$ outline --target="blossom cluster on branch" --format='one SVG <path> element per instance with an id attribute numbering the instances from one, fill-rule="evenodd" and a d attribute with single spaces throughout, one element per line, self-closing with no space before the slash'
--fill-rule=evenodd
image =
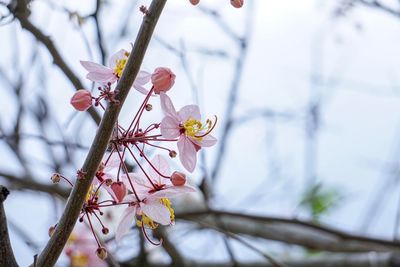
<path id="1" fill-rule="evenodd" d="M 101 226 L 101 232 L 106 235 L 110 232 L 103 220 L 104 210 L 121 205 L 126 206 L 114 235 L 118 243 L 134 224 L 139 227 L 148 241 L 154 245 L 160 245 L 162 240 L 153 242 L 145 230 L 154 229 L 160 225 L 170 225 L 174 223 L 174 212 L 170 199 L 185 193 L 195 192 L 195 188 L 186 184 L 186 173 L 179 171 L 171 171 L 167 158 L 174 158 L 178 155 L 181 163 L 188 173 L 194 172 L 196 165 L 198 151 L 203 147 L 210 147 L 216 143 L 217 139 L 210 134 L 216 125 L 217 118 L 202 121 L 199 107 L 195 105 L 186 105 L 177 111 L 171 99 L 166 93 L 173 87 L 175 80 L 175 75 L 169 68 L 159 67 L 152 73 L 144 71 L 139 72 L 133 84 L 134 88 L 145 96 L 127 128 L 117 122 L 112 138 L 109 142 L 109 148 L 102 161 L 97 171 L 80 213 L 79 222 L 87 224 L 87 232 L 92 232 L 93 238 L 90 242 L 80 234 L 73 232 L 64 250 L 74 266 L 92 266 L 87 262 L 96 262 L 93 258 L 94 250 L 100 259 L 105 259 L 108 251 L 102 245 L 96 233 L 94 221 Z M 107 66 L 87 61 L 81 61 L 82 66 L 88 71 L 87 78 L 98 84 L 98 93 L 95 97 L 90 91 L 83 89 L 77 91 L 70 100 L 72 106 L 79 111 L 84 111 L 93 106 L 106 110 L 107 103 L 119 104 L 117 99 L 118 91 L 113 89 L 120 79 L 130 54 L 123 49 L 111 56 Z M 145 125 L 141 122 L 142 117 L 154 107 L 148 103 L 151 97 L 158 97 L 164 117 L 159 121 Z M 73 186 L 73 181 L 60 174 L 53 174 L 52 179 L 55 183 L 64 180 Z M 128 161 L 135 163 L 135 172 L 130 171 L 127 165 Z M 159 152 L 153 158 L 149 158 L 149 148 Z M 82 179 L 85 175 L 82 170 L 78 170 L 76 179 Z M 176 143 L 178 152 L 170 148 L 169 143 Z M 56 226 L 52 226 L 49 231 L 50 235 Z M 88 244 L 83 250 L 81 244 Z"/>

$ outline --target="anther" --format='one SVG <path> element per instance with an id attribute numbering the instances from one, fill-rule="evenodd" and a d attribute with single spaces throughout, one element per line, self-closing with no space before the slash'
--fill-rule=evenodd
<path id="1" fill-rule="evenodd" d="M 146 104 L 145 108 L 146 110 L 147 111 L 151 111 L 152 109 L 153 108 L 151 104 Z"/>

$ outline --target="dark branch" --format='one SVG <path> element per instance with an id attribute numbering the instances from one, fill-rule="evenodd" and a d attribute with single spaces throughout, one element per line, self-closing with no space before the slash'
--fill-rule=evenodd
<path id="1" fill-rule="evenodd" d="M 8 189 L 7 188 L 0 185 L 0 266 L 14 267 L 18 266 L 18 265 L 15 259 L 11 245 L 8 233 L 7 223 L 5 211 L 3 205 L 3 203 L 6 199 L 9 193 Z"/>

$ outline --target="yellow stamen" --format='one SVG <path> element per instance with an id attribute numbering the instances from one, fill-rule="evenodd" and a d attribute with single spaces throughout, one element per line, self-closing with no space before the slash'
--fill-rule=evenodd
<path id="1" fill-rule="evenodd" d="M 199 132 L 203 130 L 204 130 L 204 128 L 201 122 L 192 118 L 189 118 L 183 125 L 184 130 L 185 128 L 185 134 L 194 138 L 197 139 L 201 140 L 201 138 L 197 138 L 196 135 Z"/>
<path id="2" fill-rule="evenodd" d="M 129 55 L 129 53 L 127 52 L 123 55 L 127 58 L 120 59 L 116 61 L 116 65 L 114 69 L 114 74 L 119 78 L 121 77 L 124 69 L 126 65 Z"/>
<path id="3" fill-rule="evenodd" d="M 89 262 L 89 260 L 88 256 L 81 253 L 77 253 L 79 254 L 75 254 L 70 257 L 71 263 L 71 267 L 87 267 Z"/>

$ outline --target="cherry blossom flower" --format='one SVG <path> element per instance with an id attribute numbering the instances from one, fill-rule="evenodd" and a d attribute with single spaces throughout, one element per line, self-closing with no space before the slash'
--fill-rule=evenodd
<path id="1" fill-rule="evenodd" d="M 197 151 L 201 149 L 201 147 L 209 147 L 214 145 L 217 141 L 217 139 L 209 134 L 213 128 L 211 120 L 207 120 L 205 126 L 201 122 L 201 117 L 198 105 L 188 105 L 183 107 L 177 112 L 170 98 L 164 93 L 160 93 L 161 107 L 165 115 L 160 125 L 160 128 L 162 136 L 169 139 L 177 138 L 179 137 L 177 144 L 180 160 L 182 164 L 189 172 L 193 172 L 195 168 L 197 160 Z"/>
<path id="2" fill-rule="evenodd" d="M 169 199 L 185 193 L 195 192 L 194 188 L 188 185 L 176 186 L 172 185 L 170 181 L 170 171 L 168 163 L 162 156 L 158 155 L 151 161 L 151 168 L 149 168 L 148 175 L 144 175 L 137 173 L 130 173 L 124 176 L 123 182 L 129 187 L 131 177 L 135 190 L 135 194 L 128 194 L 123 201 L 130 203 L 124 211 L 116 232 L 116 240 L 119 241 L 128 231 L 135 220 L 137 225 L 142 228 L 146 226 L 152 229 L 156 228 L 158 223 L 162 225 L 168 225 L 174 222 L 174 213 Z"/>
<path id="3" fill-rule="evenodd" d="M 87 61 L 80 61 L 81 65 L 89 72 L 86 77 L 91 81 L 103 84 L 113 84 L 121 78 L 122 74 L 128 60 L 130 53 L 123 49 L 121 49 L 110 57 L 108 67 L 93 62 Z M 151 74 L 145 71 L 139 71 L 133 85 L 135 89 L 144 94 L 147 94 L 148 90 L 143 87 L 146 83 L 150 82 Z"/>
<path id="4" fill-rule="evenodd" d="M 76 91 L 70 101 L 71 104 L 76 110 L 81 111 L 85 111 L 91 107 L 92 105 L 92 96 L 89 90 L 81 89 L 77 91 Z"/>
<path id="5" fill-rule="evenodd" d="M 64 252 L 67 256 L 70 261 L 70 267 L 108 267 L 107 263 L 101 259 L 96 255 L 96 252 L 99 248 L 95 240 L 92 239 L 88 227 L 82 224 L 77 224 L 74 229 L 68 240 L 64 249 Z"/>

